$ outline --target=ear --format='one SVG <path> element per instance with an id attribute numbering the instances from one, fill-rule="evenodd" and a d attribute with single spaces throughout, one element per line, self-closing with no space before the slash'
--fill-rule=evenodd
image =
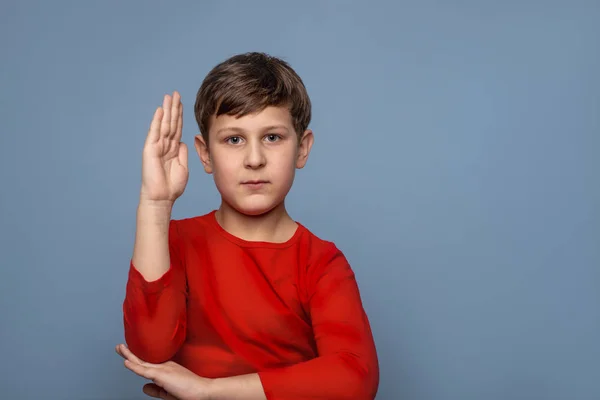
<path id="1" fill-rule="evenodd" d="M 311 149 L 314 141 L 314 136 L 312 130 L 307 129 L 303 134 L 299 144 L 298 149 L 296 163 L 296 168 L 301 169 L 305 166 Z"/>
<path id="2" fill-rule="evenodd" d="M 204 138 L 201 134 L 195 135 L 194 145 L 200 159 L 203 165 L 205 172 L 212 175 L 213 170 L 210 155 L 209 147 Z"/>

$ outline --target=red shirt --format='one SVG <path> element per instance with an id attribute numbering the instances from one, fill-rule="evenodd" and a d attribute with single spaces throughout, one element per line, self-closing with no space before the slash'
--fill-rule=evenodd
<path id="1" fill-rule="evenodd" d="M 293 237 L 283 243 L 253 242 L 243 240 L 225 231 L 218 223 L 213 211 L 203 216 L 171 221 L 169 229 L 170 268 L 162 277 L 152 282 L 146 281 L 131 262 L 123 307 L 125 339 L 132 352 L 145 361 L 157 363 L 173 360 L 200 376 L 212 378 L 258 373 L 268 400 L 309 399 L 374 399 L 379 381 L 378 360 L 369 322 L 363 308 L 355 276 L 342 252 L 333 243 L 319 239 L 300 223 Z"/>

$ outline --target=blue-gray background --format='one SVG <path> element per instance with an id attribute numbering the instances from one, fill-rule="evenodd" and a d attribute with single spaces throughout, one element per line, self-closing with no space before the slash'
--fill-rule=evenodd
<path id="1" fill-rule="evenodd" d="M 304 78 L 314 104 L 315 146 L 306 169 L 300 172 L 289 200 L 291 215 L 321 236 L 337 243 L 355 268 L 380 355 L 381 381 L 378 399 L 408 400 L 535 399 L 591 400 L 600 398 L 600 23 L 600 2 L 566 1 L 455 1 L 353 2 L 347 1 L 239 2 L 16 2 L 1 2 L 0 147 L 0 355 L 0 390 L 6 399 L 140 399 L 143 381 L 125 369 L 112 347 L 123 339 L 121 307 L 134 234 L 142 146 L 153 111 L 166 93 L 179 89 L 187 106 L 183 139 L 190 147 L 190 185 L 176 206 L 174 218 L 196 215 L 218 207 L 218 197 L 210 176 L 203 173 L 191 144 L 197 130 L 191 110 L 197 88 L 212 65 L 236 53 L 259 49 L 287 59 Z"/>

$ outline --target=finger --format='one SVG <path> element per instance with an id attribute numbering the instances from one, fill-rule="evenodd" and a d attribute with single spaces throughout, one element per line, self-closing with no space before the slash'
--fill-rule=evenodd
<path id="1" fill-rule="evenodd" d="M 156 380 L 157 369 L 152 368 L 139 364 L 133 362 L 129 360 L 125 360 L 124 363 L 125 367 L 130 370 L 136 374 L 149 380 Z"/>
<path id="2" fill-rule="evenodd" d="M 183 118 L 183 103 L 180 103 L 178 114 L 177 125 L 175 135 L 173 139 L 176 141 L 181 141 L 182 136 Z"/>
<path id="3" fill-rule="evenodd" d="M 160 398 L 161 391 L 165 390 L 155 384 L 147 384 L 143 386 L 143 393 L 151 397 L 158 398 Z"/>
<path id="4" fill-rule="evenodd" d="M 148 133 L 147 140 L 150 143 L 154 143 L 159 140 L 160 134 L 160 130 L 161 120 L 163 116 L 163 109 L 159 105 L 155 111 Z"/>
<path id="5" fill-rule="evenodd" d="M 177 131 L 177 127 L 179 114 L 180 98 L 180 94 L 176 91 L 174 91 L 172 100 L 170 122 L 170 128 L 169 137 L 172 138 L 176 135 Z"/>
<path id="6" fill-rule="evenodd" d="M 187 169 L 188 161 L 188 151 L 186 143 L 180 142 L 179 148 L 178 159 L 180 165 Z"/>
<path id="7" fill-rule="evenodd" d="M 124 358 L 134 363 L 148 367 L 153 367 L 154 365 L 155 364 L 147 363 L 140 359 L 128 349 L 125 345 L 121 344 L 119 347 L 120 352 Z"/>
<path id="8" fill-rule="evenodd" d="M 161 121 L 160 134 L 161 138 L 168 138 L 170 131 L 171 108 L 172 100 L 169 95 L 165 95 L 163 102 L 163 109 L 164 113 Z"/>
<path id="9" fill-rule="evenodd" d="M 123 357 L 122 352 L 121 354 L 120 347 L 122 345 L 118 344 L 120 345 L 116 345 L 115 348 L 116 353 Z"/>
<path id="10" fill-rule="evenodd" d="M 127 347 L 125 345 L 121 344 L 120 344 L 116 346 L 115 349 L 118 355 L 119 354 L 123 359 L 127 359 L 127 357 L 125 355 L 122 350 L 123 347 Z"/>
<path id="11" fill-rule="evenodd" d="M 158 398 L 166 400 L 176 400 L 178 399 L 171 395 L 165 390 L 161 387 L 155 384 L 151 383 L 150 384 L 146 384 L 143 388 L 143 392 L 147 395 L 151 397 Z"/>
<path id="12" fill-rule="evenodd" d="M 137 358 L 124 344 L 120 344 L 116 346 L 116 352 L 122 357 L 127 360 L 128 359 L 135 362 L 141 363 L 141 360 L 137 359 Z"/>

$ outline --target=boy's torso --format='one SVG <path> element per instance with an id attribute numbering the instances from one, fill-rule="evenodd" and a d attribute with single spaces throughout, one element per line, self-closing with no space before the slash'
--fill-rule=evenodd
<path id="1" fill-rule="evenodd" d="M 187 339 L 174 359 L 199 375 L 208 377 L 229 376 L 295 364 L 316 357 L 317 353 L 309 315 L 306 310 L 306 273 L 311 264 L 316 262 L 321 254 L 333 245 L 318 238 L 300 224 L 294 236 L 285 243 L 246 242 L 231 235 L 220 227 L 216 221 L 213 212 L 203 216 L 176 221 L 181 246 L 179 252 L 186 271 L 188 299 L 187 307 Z"/>

